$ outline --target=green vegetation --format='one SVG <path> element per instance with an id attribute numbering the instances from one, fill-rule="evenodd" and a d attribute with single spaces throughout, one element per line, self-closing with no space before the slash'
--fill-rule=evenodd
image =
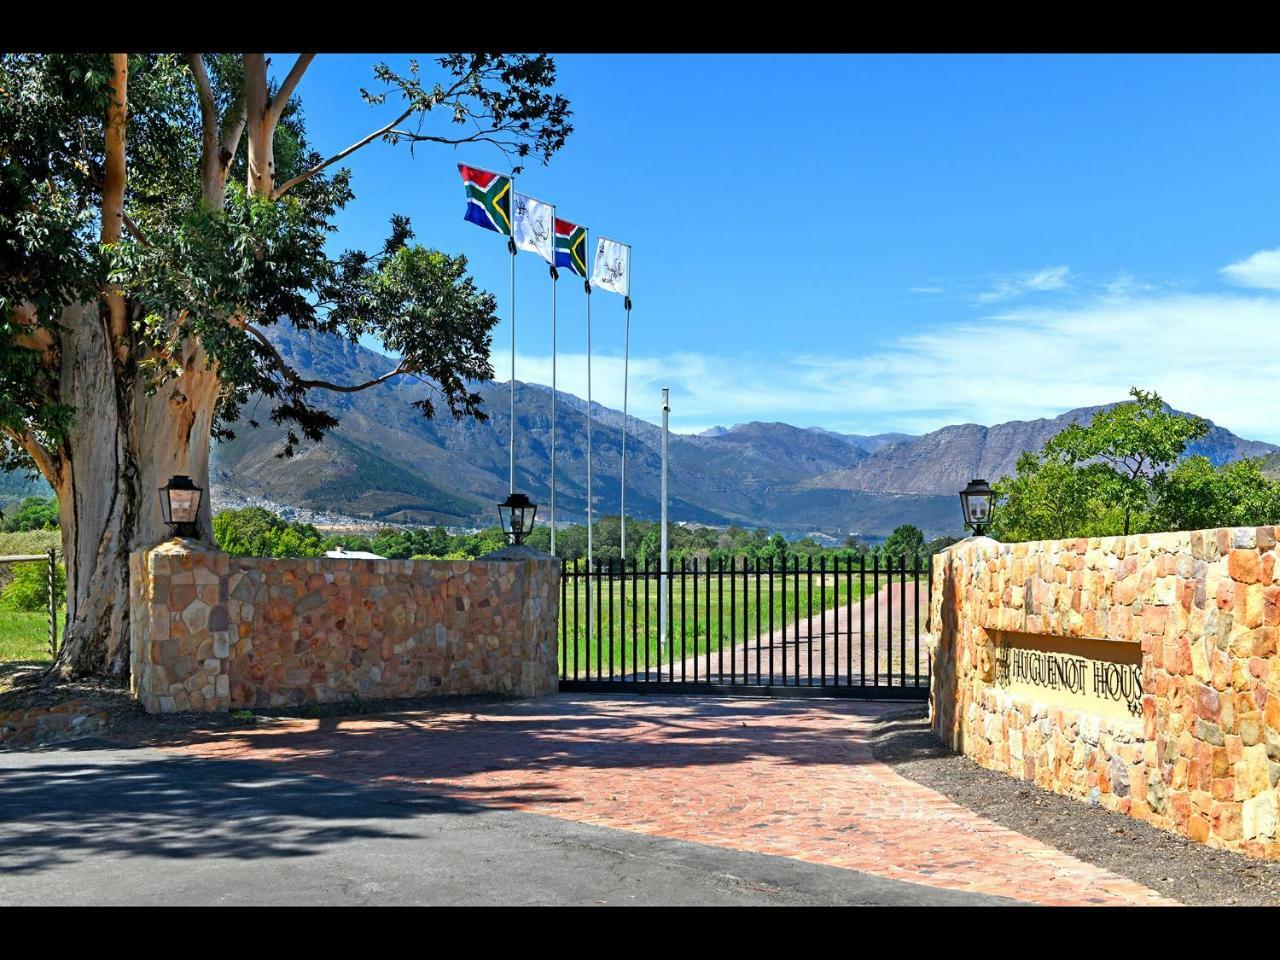
<path id="1" fill-rule="evenodd" d="M 46 613 L 28 613 L 0 612 L 0 662 L 17 661 L 50 662 L 52 658 L 48 649 L 48 621 Z M 58 633 L 60 639 L 65 618 L 65 611 L 60 609 L 57 620 Z"/>
<path id="2" fill-rule="evenodd" d="M 500 528 L 495 526 L 468 533 L 452 534 L 442 527 L 401 529 L 387 528 L 371 535 L 348 534 L 323 536 L 312 524 L 285 520 L 264 509 L 255 507 L 220 512 L 213 519 L 215 541 L 220 549 L 237 556 L 291 557 L 316 557 L 336 548 L 375 553 L 391 559 L 472 559 L 503 548 L 507 542 Z M 890 558 L 899 564 L 902 557 L 928 556 L 955 541 L 948 537 L 926 542 L 920 529 L 909 524 L 900 526 L 879 547 L 870 547 L 851 537 L 840 547 L 824 547 L 808 539 L 792 542 L 763 530 L 669 527 L 669 560 L 674 569 L 682 562 L 712 564 L 760 560 L 763 566 L 822 559 L 887 564 Z M 629 557 L 642 568 L 646 563 L 656 568 L 659 560 L 659 523 L 628 518 Z M 602 562 L 620 560 L 620 517 L 603 517 L 593 525 L 594 556 Z M 567 525 L 557 532 L 557 555 L 585 565 L 586 525 Z M 537 526 L 526 542 L 547 552 L 550 548 L 550 527 Z"/>
<path id="3" fill-rule="evenodd" d="M 250 507 L 245 509 L 224 511 L 214 516 L 212 523 L 215 543 L 221 550 L 236 556 L 277 557 L 321 557 L 326 548 L 318 531 L 310 524 L 287 521 L 263 508 Z"/>
<path id="4" fill-rule="evenodd" d="M 808 538 L 791 542 L 762 528 L 749 530 L 736 526 L 720 529 L 705 527 L 684 527 L 671 524 L 668 533 L 668 557 L 673 569 L 683 561 L 715 564 L 759 560 L 767 566 L 771 561 L 777 568 L 800 557 L 802 563 L 808 558 L 846 561 L 864 559 L 869 567 L 877 558 L 883 567 L 890 557 L 899 562 L 903 556 L 931 555 L 956 540 L 945 537 L 926 542 L 920 529 L 910 524 L 900 525 L 880 546 L 870 546 L 851 536 L 839 547 L 825 547 Z M 634 559 L 639 567 L 658 565 L 660 556 L 660 523 L 627 518 L 628 563 Z M 619 561 L 621 554 L 620 517 L 606 515 L 593 524 L 593 556 L 599 561 Z M 557 555 L 569 560 L 582 562 L 586 555 L 586 525 L 567 525 L 557 530 Z M 527 541 L 531 546 L 550 551 L 550 527 L 537 526 Z"/>
<path id="5" fill-rule="evenodd" d="M 17 612 L 39 612 L 48 610 L 48 562 L 27 561 L 13 564 L 12 574 L 0 593 L 0 613 Z M 65 570 L 62 563 L 55 563 L 55 589 L 60 600 L 65 598 L 66 587 Z"/>
<path id="6" fill-rule="evenodd" d="M 494 527 L 475 532 L 455 535 L 441 527 L 405 529 L 386 528 L 370 536 L 348 534 L 324 536 L 312 524 L 285 520 L 263 508 L 252 507 L 243 509 L 222 511 L 213 518 L 214 540 L 220 549 L 237 556 L 284 557 L 317 557 L 338 547 L 354 551 L 372 552 L 390 559 L 472 559 L 501 548 L 507 542 L 499 527 Z"/>
<path id="7" fill-rule="evenodd" d="M 3 519 L 0 523 L 0 532 L 18 532 L 40 530 L 56 530 L 60 525 L 57 498 L 27 497 L 17 506 L 8 508 L 4 513 Z"/>
<path id="8" fill-rule="evenodd" d="M 1188 444 L 1209 432 L 1206 420 L 1170 411 L 1158 394 L 1134 388 L 1130 392 L 1133 400 L 1096 414 L 1088 426 L 1073 424 L 1050 440 L 1042 453 L 1027 453 L 1018 459 L 1015 476 L 1005 476 L 996 483 L 997 505 L 989 535 L 998 540 L 1013 541 L 1116 535 L 1141 532 L 1280 523 L 1280 482 L 1265 476 L 1261 460 L 1241 460 L 1217 468 L 1203 455 L 1182 459 Z"/>

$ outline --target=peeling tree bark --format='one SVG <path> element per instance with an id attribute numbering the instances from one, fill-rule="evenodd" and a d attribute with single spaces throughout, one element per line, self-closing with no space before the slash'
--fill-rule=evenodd
<path id="1" fill-rule="evenodd" d="M 248 156 L 248 186 L 250 194 L 260 196 L 271 196 L 274 185 L 273 135 L 275 123 L 268 96 L 265 54 L 246 54 L 244 59 L 246 117 Z"/>
<path id="2" fill-rule="evenodd" d="M 117 290 L 105 289 L 99 302 L 77 305 L 63 312 L 59 345 L 59 399 L 74 410 L 70 432 L 48 469 L 42 469 L 58 496 L 67 584 L 67 610 L 63 644 L 54 672 L 62 677 L 94 674 L 124 679 L 129 670 L 129 553 L 169 538 L 160 513 L 159 489 L 173 474 L 187 474 L 207 490 L 212 420 L 220 384 L 198 343 L 183 344 L 182 372 L 151 392 L 137 364 L 142 348 L 132 339 L 127 301 Z M 112 55 L 113 79 L 106 126 L 106 164 L 103 195 L 102 238 L 105 243 L 119 242 L 123 229 L 126 166 L 127 56 Z M 213 183 L 225 183 L 225 173 L 216 162 L 221 148 L 216 137 L 206 141 L 201 167 L 206 198 Z M 207 495 L 202 502 L 198 525 L 200 539 L 211 540 L 211 516 Z"/>
<path id="3" fill-rule="evenodd" d="M 189 345 L 182 373 L 149 396 L 133 362 L 121 369 L 112 359 L 97 303 L 66 311 L 61 396 L 77 410 L 55 485 L 60 507 L 64 554 L 67 570 L 67 622 L 57 669 L 61 676 L 96 674 L 125 678 L 129 670 L 129 553 L 171 537 L 161 518 L 159 490 L 173 474 L 188 474 L 207 489 L 211 423 L 219 385 L 216 372 L 207 368 L 202 351 Z M 201 503 L 199 539 L 211 540 L 211 518 L 207 495 Z"/>
<path id="4" fill-rule="evenodd" d="M 212 422 L 221 383 L 199 344 L 191 339 L 181 345 L 181 372 L 151 391 L 139 365 L 146 349 L 132 332 L 130 303 L 118 290 L 104 288 L 98 301 L 74 305 L 62 312 L 57 343 L 38 344 L 57 373 L 59 400 L 74 410 L 70 432 L 56 451 L 29 450 L 58 496 L 67 580 L 67 611 L 63 645 L 52 674 L 63 677 L 95 675 L 126 679 L 129 671 L 129 553 L 167 540 L 172 535 L 162 521 L 159 490 L 173 474 L 186 474 L 207 491 Z M 247 140 L 249 193 L 271 198 L 275 183 L 273 137 L 283 109 L 314 55 L 300 55 L 274 99 L 269 94 L 264 54 L 247 54 L 243 98 L 219 118 L 200 55 L 188 57 L 199 90 L 202 119 L 201 189 L 205 201 L 216 210 L 223 207 L 228 172 L 242 136 Z M 106 119 L 102 222 L 102 242 L 118 243 L 128 219 L 126 209 L 127 55 L 112 55 L 112 91 Z M 198 539 L 212 541 L 211 510 L 206 492 L 198 520 Z"/>

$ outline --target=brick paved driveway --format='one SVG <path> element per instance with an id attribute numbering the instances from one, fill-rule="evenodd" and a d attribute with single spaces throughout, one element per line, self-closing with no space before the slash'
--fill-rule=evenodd
<path id="1" fill-rule="evenodd" d="M 1164 902 L 1152 891 L 985 819 L 875 761 L 866 742 L 870 720 L 897 706 L 847 701 L 727 700 L 718 698 L 562 695 L 531 701 L 495 704 L 457 712 L 413 712 L 373 717 L 275 721 L 250 729 L 205 734 L 176 749 L 206 757 L 271 760 L 303 772 L 347 781 L 419 787 L 431 793 L 612 828 L 797 859 L 946 889 L 1000 895 L 1040 904 L 1133 904 Z"/>

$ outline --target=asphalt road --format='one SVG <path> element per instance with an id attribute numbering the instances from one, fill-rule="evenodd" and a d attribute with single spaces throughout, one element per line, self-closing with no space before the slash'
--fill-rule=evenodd
<path id="1" fill-rule="evenodd" d="M 1011 903 L 1000 898 L 947 891 L 794 860 L 586 825 L 554 817 L 495 809 L 397 788 L 372 788 L 290 773 L 277 764 L 222 760 L 83 741 L 55 749 L 0 754 L 0 905 L 37 904 L 212 904 L 771 905 L 966 905 Z"/>

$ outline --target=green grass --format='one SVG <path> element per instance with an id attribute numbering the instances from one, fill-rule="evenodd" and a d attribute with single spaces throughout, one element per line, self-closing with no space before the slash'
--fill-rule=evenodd
<path id="1" fill-rule="evenodd" d="M 48 618 L 46 612 L 0 612 L 0 662 L 11 661 L 34 661 L 47 662 L 51 660 L 48 648 Z M 63 626 L 65 610 L 60 610 L 57 622 L 60 639 Z"/>
<path id="2" fill-rule="evenodd" d="M 0 662 L 19 661 L 49 662 L 51 658 L 48 649 L 48 616 L 46 611 L 21 612 L 0 610 Z M 0 533 L 0 556 L 45 554 L 52 547 L 61 548 L 60 532 L 56 530 Z M 0 590 L 10 581 L 15 564 L 0 564 Z M 59 638 L 63 627 L 65 610 L 60 610 L 58 618 Z M 47 565 L 42 564 L 41 569 L 47 571 Z"/>
<path id="3" fill-rule="evenodd" d="M 813 574 L 811 594 L 808 579 L 802 572 L 798 584 L 794 575 L 783 577 L 725 577 L 723 595 L 715 572 L 710 577 L 710 606 L 709 611 L 706 574 L 671 577 L 671 643 L 660 657 L 658 641 L 658 579 L 651 576 L 646 604 L 644 580 L 635 585 L 631 581 L 599 582 L 599 637 L 587 642 L 586 583 L 577 577 L 562 598 L 560 637 L 561 671 L 573 676 L 576 652 L 577 676 L 596 675 L 597 663 L 602 674 L 628 672 L 646 667 L 646 642 L 649 666 L 712 651 L 756 638 L 757 588 L 759 592 L 760 636 L 768 636 L 771 591 L 775 630 L 781 629 L 784 608 L 788 629 L 795 624 L 797 602 L 801 621 L 827 608 L 861 601 L 862 591 L 856 578 L 848 585 L 844 576 L 826 575 L 825 591 L 820 575 Z M 574 613 L 574 585 L 577 593 L 576 625 Z M 613 627 L 613 639 L 610 643 L 610 619 Z"/>

